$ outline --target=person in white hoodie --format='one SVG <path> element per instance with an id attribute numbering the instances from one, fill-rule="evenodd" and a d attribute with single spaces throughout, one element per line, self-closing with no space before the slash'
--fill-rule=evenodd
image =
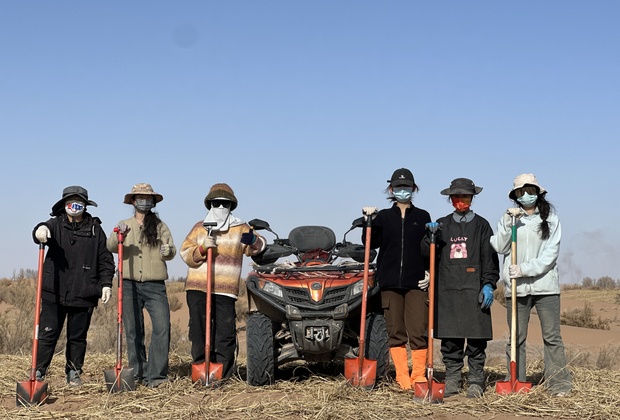
<path id="1" fill-rule="evenodd" d="M 560 330 L 560 288 L 557 262 L 559 254 L 561 237 L 561 228 L 560 221 L 553 206 L 546 198 L 547 191 L 539 184 L 534 174 L 525 173 L 517 176 L 514 180 L 512 189 L 509 193 L 509 197 L 519 208 L 508 210 L 499 221 L 496 234 L 491 237 L 490 242 L 494 249 L 504 256 L 502 279 L 506 285 L 507 315 L 509 327 L 511 323 L 511 297 L 510 280 L 517 279 L 517 351 L 518 381 L 526 381 L 526 349 L 527 329 L 531 311 L 535 308 L 540 321 L 542 335 L 544 343 L 544 384 L 551 394 L 558 396 L 566 396 L 572 389 L 572 377 L 566 365 L 565 350 Z M 512 218 L 509 212 L 519 210 L 520 215 L 516 223 L 517 259 L 515 264 L 511 264 Z M 509 356 L 510 344 L 506 348 Z"/>

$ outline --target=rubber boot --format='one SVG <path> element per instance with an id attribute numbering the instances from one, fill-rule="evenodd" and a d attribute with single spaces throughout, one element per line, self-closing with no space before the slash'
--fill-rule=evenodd
<path id="1" fill-rule="evenodd" d="M 406 390 L 411 389 L 411 383 L 409 377 L 408 355 L 408 351 L 406 346 L 400 346 L 396 347 L 390 347 L 390 353 L 396 372 L 396 381 L 399 385 L 401 389 Z"/>
<path id="2" fill-rule="evenodd" d="M 421 349 L 417 350 L 412 350 L 412 370 L 410 378 L 411 384 L 413 388 L 415 382 L 427 382 L 427 379 L 425 375 L 427 358 L 427 349 Z"/>

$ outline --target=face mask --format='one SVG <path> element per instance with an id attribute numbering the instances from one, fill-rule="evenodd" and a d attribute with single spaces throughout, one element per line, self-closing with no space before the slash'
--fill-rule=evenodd
<path id="1" fill-rule="evenodd" d="M 151 198 L 145 199 L 141 198 L 137 198 L 136 197 L 134 207 L 138 210 L 145 213 L 151 210 L 154 206 L 153 199 Z"/>
<path id="2" fill-rule="evenodd" d="M 213 215 L 214 220 L 220 223 L 224 222 L 226 220 L 230 213 L 230 209 L 222 206 L 223 207 L 212 207 L 210 211 Z"/>
<path id="3" fill-rule="evenodd" d="M 65 203 L 65 210 L 67 214 L 68 215 L 73 217 L 81 215 L 85 210 L 85 203 L 80 201 L 69 201 Z"/>
<path id="4" fill-rule="evenodd" d="M 526 208 L 530 208 L 534 206 L 537 201 L 538 197 L 537 195 L 531 195 L 527 193 L 526 193 L 521 197 L 517 198 L 517 202 L 521 204 L 522 206 Z"/>
<path id="5" fill-rule="evenodd" d="M 393 188 L 393 194 L 396 199 L 399 203 L 406 203 L 410 201 L 412 196 L 412 193 L 413 189 L 409 187 L 401 187 L 397 188 Z"/>
<path id="6" fill-rule="evenodd" d="M 469 210 L 471 206 L 471 201 L 472 201 L 471 197 L 463 198 L 465 197 L 451 197 L 452 204 L 458 213 L 459 212 L 465 212 Z"/>

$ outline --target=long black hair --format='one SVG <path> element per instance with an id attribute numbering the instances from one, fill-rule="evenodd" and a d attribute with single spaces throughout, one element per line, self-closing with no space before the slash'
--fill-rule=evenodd
<path id="1" fill-rule="evenodd" d="M 547 191 L 540 193 L 538 187 L 536 187 L 538 191 L 536 205 L 539 211 L 540 216 L 542 220 L 539 226 L 539 232 L 541 239 L 545 240 L 550 237 L 550 229 L 548 219 L 550 213 L 555 211 L 554 207 L 546 198 Z M 523 207 L 518 201 L 514 200 L 517 205 Z"/>
<path id="2" fill-rule="evenodd" d="M 160 245 L 160 241 L 158 237 L 158 226 L 161 222 L 161 221 L 156 212 L 150 211 L 145 214 L 141 236 L 146 245 L 152 247 L 157 247 Z"/>

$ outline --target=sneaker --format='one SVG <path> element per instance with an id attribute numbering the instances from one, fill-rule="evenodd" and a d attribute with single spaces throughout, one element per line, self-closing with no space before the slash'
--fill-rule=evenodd
<path id="1" fill-rule="evenodd" d="M 478 384 L 474 383 L 469 385 L 466 396 L 468 397 L 466 398 L 480 398 L 483 394 L 483 387 Z"/>
<path id="2" fill-rule="evenodd" d="M 455 395 L 459 393 L 459 391 L 460 385 L 458 380 L 446 380 L 445 383 L 444 397 L 447 397 Z"/>
<path id="3" fill-rule="evenodd" d="M 68 385 L 74 387 L 79 387 L 83 385 L 82 380 L 81 380 L 79 372 L 72 370 L 70 370 L 66 377 Z"/>
<path id="4" fill-rule="evenodd" d="M 43 382 L 45 378 L 45 377 L 40 370 L 37 370 L 36 373 L 36 381 L 41 382 Z"/>

